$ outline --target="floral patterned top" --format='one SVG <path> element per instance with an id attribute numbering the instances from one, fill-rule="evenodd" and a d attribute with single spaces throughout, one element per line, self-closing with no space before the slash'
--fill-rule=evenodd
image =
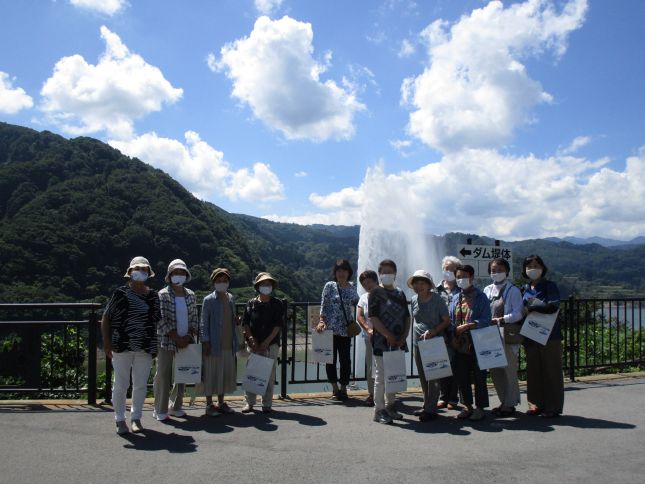
<path id="1" fill-rule="evenodd" d="M 354 317 L 354 310 L 359 298 L 355 286 L 351 283 L 346 287 L 341 287 L 334 281 L 330 281 L 325 284 L 322 293 L 321 309 L 320 314 L 324 316 L 327 329 L 332 330 L 334 335 L 347 336 L 347 322 L 353 321 Z M 347 321 L 340 304 L 341 296 L 344 304 Z"/>

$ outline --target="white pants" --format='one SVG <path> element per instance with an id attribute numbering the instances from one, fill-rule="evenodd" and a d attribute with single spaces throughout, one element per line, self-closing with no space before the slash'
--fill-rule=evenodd
<path id="1" fill-rule="evenodd" d="M 152 364 L 152 356 L 144 351 L 127 351 L 119 353 L 113 352 L 112 363 L 114 371 L 114 379 L 112 395 L 112 401 L 115 414 L 115 419 L 117 422 L 125 420 L 126 405 L 126 396 L 127 390 L 130 385 L 130 374 L 132 374 L 132 393 L 131 420 L 141 419 L 142 414 L 142 410 L 146 395 L 148 378 Z"/>
<path id="2" fill-rule="evenodd" d="M 385 393 L 385 382 L 384 371 L 383 356 L 379 356 L 373 355 L 374 367 L 374 395 L 375 411 L 383 410 L 387 407 L 392 407 L 395 403 L 396 397 L 396 393 Z"/>

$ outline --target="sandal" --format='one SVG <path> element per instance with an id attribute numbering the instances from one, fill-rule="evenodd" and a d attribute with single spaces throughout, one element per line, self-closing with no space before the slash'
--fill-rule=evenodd
<path id="1" fill-rule="evenodd" d="M 473 412 L 473 410 L 465 409 L 459 413 L 456 417 L 457 419 L 461 419 L 461 420 L 470 418 Z"/>
<path id="2" fill-rule="evenodd" d="M 541 414 L 542 412 L 543 411 L 536 407 L 532 408 L 531 408 L 526 411 L 526 415 L 532 416 L 536 416 Z"/>

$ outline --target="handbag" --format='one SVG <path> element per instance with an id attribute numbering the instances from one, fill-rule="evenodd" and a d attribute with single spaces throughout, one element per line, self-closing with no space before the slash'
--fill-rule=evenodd
<path id="1" fill-rule="evenodd" d="M 174 361 L 174 382 L 186 384 L 200 383 L 202 374 L 202 343 L 190 344 L 184 348 L 177 351 Z"/>
<path id="2" fill-rule="evenodd" d="M 353 337 L 358 336 L 361 332 L 361 328 L 359 324 L 354 320 L 350 322 L 347 316 L 340 289 L 337 282 L 336 286 L 340 301 L 341 308 L 343 313 L 347 328 L 347 333 L 348 337 Z"/>

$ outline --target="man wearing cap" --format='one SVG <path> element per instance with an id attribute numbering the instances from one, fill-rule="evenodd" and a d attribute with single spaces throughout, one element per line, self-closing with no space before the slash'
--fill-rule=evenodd
<path id="1" fill-rule="evenodd" d="M 159 339 L 159 348 L 153 388 L 154 388 L 155 409 L 152 415 L 159 421 L 164 421 L 169 418 L 169 414 L 178 417 L 184 417 L 186 412 L 182 409 L 185 384 L 172 384 L 173 368 L 173 363 L 176 352 L 191 343 L 198 327 L 198 315 L 196 299 L 194 293 L 183 285 L 191 280 L 191 274 L 183 260 L 175 259 L 169 264 L 165 278 L 167 286 L 159 291 L 161 318 L 157 327 L 157 332 Z M 171 407 L 169 412 L 169 399 Z"/>
<path id="2" fill-rule="evenodd" d="M 265 395 L 262 396 L 263 413 L 268 413 L 272 411 L 273 389 L 275 378 L 275 361 L 278 354 L 279 334 L 284 323 L 284 312 L 282 303 L 276 298 L 271 295 L 277 285 L 277 281 L 268 272 L 261 272 L 255 277 L 254 286 L 259 295 L 247 303 L 244 314 L 243 320 L 244 336 L 251 352 L 272 358 L 274 362 L 272 371 Z M 246 391 L 245 398 L 245 404 L 241 412 L 246 413 L 252 412 L 256 401 L 257 395 Z"/>
<path id="3" fill-rule="evenodd" d="M 148 378 L 152 364 L 152 358 L 157 354 L 157 324 L 161 317 L 157 292 L 146 285 L 147 279 L 155 275 L 146 257 L 139 256 L 132 259 L 124 276 L 129 280 L 127 284 L 116 289 L 106 307 L 101 323 L 104 351 L 107 358 L 112 360 L 114 371 L 114 382 L 112 396 L 116 425 L 116 432 L 120 435 L 130 432 L 125 421 L 126 403 L 126 393 L 132 379 L 131 427 L 133 432 L 137 433 L 143 430 L 141 422 L 142 410 L 146 394 Z"/>
<path id="4" fill-rule="evenodd" d="M 448 308 L 440 295 L 432 291 L 434 285 L 431 275 L 423 270 L 417 270 L 407 281 L 407 285 L 417 293 L 411 299 L 412 315 L 414 319 L 413 332 L 414 356 L 424 397 L 423 408 L 414 412 L 419 417 L 420 421 L 427 421 L 436 418 L 437 412 L 437 406 L 440 390 L 440 380 L 426 380 L 418 345 L 419 340 L 424 340 L 439 337 L 443 338 L 443 333 L 450 326 L 450 321 Z"/>

